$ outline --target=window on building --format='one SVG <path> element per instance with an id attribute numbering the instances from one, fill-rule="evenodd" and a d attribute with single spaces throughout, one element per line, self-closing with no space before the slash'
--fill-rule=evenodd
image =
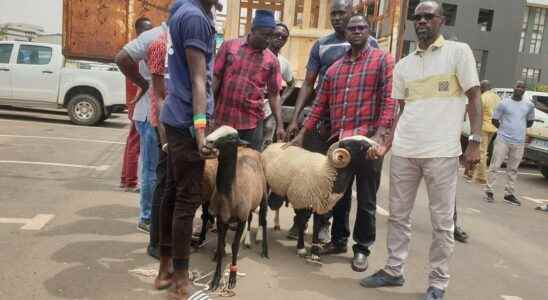
<path id="1" fill-rule="evenodd" d="M 457 10 L 458 6 L 453 4 L 442 3 L 442 6 L 444 10 L 444 13 L 446 21 L 446 25 L 449 26 L 455 26 L 456 19 L 457 15 Z"/>
<path id="2" fill-rule="evenodd" d="M 19 51 L 17 62 L 19 64 L 42 65 L 47 65 L 51 61 L 52 55 L 52 48 L 43 46 L 21 45 Z"/>
<path id="3" fill-rule="evenodd" d="M 492 28 L 494 16 L 494 10 L 490 9 L 480 9 L 478 19 L 478 25 L 480 25 L 480 30 L 483 31 L 490 32 Z"/>
<path id="4" fill-rule="evenodd" d="M 3 64 L 7 64 L 9 63 L 13 47 L 13 45 L 11 44 L 0 44 L 0 63 Z"/>
<path id="5" fill-rule="evenodd" d="M 529 15 L 529 7 L 528 7 L 524 9 L 524 13 L 522 27 L 520 38 L 519 48 L 518 48 L 520 53 L 522 53 L 524 49 L 526 34 L 527 34 Z"/>
<path id="6" fill-rule="evenodd" d="M 544 31 L 544 26 L 546 18 L 546 9 L 542 8 L 533 8 L 533 24 L 531 33 L 530 42 L 529 53 L 534 54 L 540 54 L 542 43 Z"/>
<path id="7" fill-rule="evenodd" d="M 402 55 L 405 57 L 406 56 L 415 51 L 417 47 L 417 43 L 415 41 L 405 40 L 404 42 Z"/>
<path id="8" fill-rule="evenodd" d="M 531 68 L 527 68 L 527 67 L 522 69 L 522 80 L 523 80 L 528 84 L 535 84 L 540 82 L 540 73 L 541 75 L 540 69 Z"/>
<path id="9" fill-rule="evenodd" d="M 413 18 L 415 10 L 418 5 L 421 1 L 419 0 L 410 0 L 408 6 L 408 13 L 407 18 L 408 20 L 413 21 Z"/>
<path id="10" fill-rule="evenodd" d="M 473 50 L 473 51 L 476 62 L 477 71 L 480 79 L 482 80 L 485 79 L 486 68 L 487 66 L 488 51 L 479 49 L 478 49 Z"/>

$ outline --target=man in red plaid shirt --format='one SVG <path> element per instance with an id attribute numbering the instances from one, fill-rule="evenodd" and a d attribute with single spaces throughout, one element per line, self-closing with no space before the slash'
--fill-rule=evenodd
<path id="1" fill-rule="evenodd" d="M 395 101 L 391 98 L 392 76 L 394 61 L 390 54 L 382 50 L 368 46 L 369 26 L 364 16 L 355 14 L 349 21 L 346 27 L 346 38 L 351 45 L 351 50 L 328 69 L 316 103 L 303 128 L 291 143 L 301 146 L 306 132 L 314 130 L 317 124 L 323 116 L 329 115 L 331 126 L 331 141 L 357 135 L 369 137 L 383 145 L 385 137 L 391 127 L 395 113 Z M 369 247 L 374 243 L 376 230 L 375 224 L 376 200 L 376 193 L 379 187 L 383 160 L 373 154 L 377 151 L 371 151 L 365 154 L 369 158 L 359 162 L 355 170 L 358 207 L 353 236 L 356 243 L 353 248 L 355 254 L 350 265 L 355 272 L 364 272 L 368 266 L 367 258 L 370 253 Z M 352 186 L 349 186 L 344 196 L 335 206 L 333 212 L 332 241 L 324 247 L 320 254 L 346 253 L 347 249 L 347 241 L 350 234 L 349 217 L 352 195 Z"/>
<path id="2" fill-rule="evenodd" d="M 245 39 L 235 39 L 224 42 L 220 48 L 215 61 L 213 88 L 215 96 L 215 126 L 228 125 L 238 130 L 241 139 L 249 142 L 254 149 L 261 150 L 263 138 L 264 100 L 264 92 L 267 91 L 273 113 L 277 122 L 277 140 L 283 140 L 285 133 L 281 114 L 280 93 L 282 86 L 282 79 L 278 58 L 267 48 L 275 27 L 274 14 L 270 11 L 257 9 L 251 31 Z"/>

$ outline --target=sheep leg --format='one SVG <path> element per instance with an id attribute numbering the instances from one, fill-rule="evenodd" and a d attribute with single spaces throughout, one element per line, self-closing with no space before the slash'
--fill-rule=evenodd
<path id="1" fill-rule="evenodd" d="M 203 203 L 202 206 L 202 215 L 201 217 L 202 221 L 202 225 L 200 233 L 198 240 L 192 240 L 192 246 L 198 248 L 202 247 L 203 246 L 206 239 L 208 223 L 210 219 L 210 215 L 208 210 L 209 204 L 210 203 Z"/>
<path id="2" fill-rule="evenodd" d="M 281 230 L 280 221 L 280 209 L 276 209 L 278 210 L 275 210 L 274 227 L 274 230 L 277 231 Z"/>
<path id="3" fill-rule="evenodd" d="M 262 230 L 262 248 L 261 257 L 269 259 L 268 249 L 267 228 L 267 219 L 268 205 L 266 197 L 263 197 L 263 199 L 260 206 L 259 219 L 260 226 Z"/>
<path id="4" fill-rule="evenodd" d="M 251 212 L 248 217 L 247 226 L 247 227 L 244 233 L 243 232 L 244 247 L 249 248 L 247 249 L 251 248 L 251 226 L 253 218 L 253 212 Z"/>
<path id="5" fill-rule="evenodd" d="M 240 221 L 237 228 L 232 245 L 232 264 L 230 268 L 229 283 L 228 288 L 230 289 L 234 289 L 236 285 L 237 277 L 237 261 L 241 238 L 244 230 L 245 225 L 245 221 Z"/>
<path id="6" fill-rule="evenodd" d="M 299 209 L 301 210 L 296 210 L 296 214 L 297 218 L 296 217 L 298 232 L 297 253 L 298 255 L 302 257 L 306 256 L 307 253 L 304 242 L 304 233 L 306 224 L 308 220 L 310 214 L 310 210 L 306 209 Z"/>
<path id="7" fill-rule="evenodd" d="M 321 226 L 321 222 L 320 215 L 319 215 L 315 213 L 313 215 L 313 235 L 312 240 L 311 253 L 310 260 L 312 261 L 319 262 L 320 260 L 319 251 L 320 253 L 320 246 L 319 233 Z"/>
<path id="8" fill-rule="evenodd" d="M 218 236 L 217 245 L 217 249 L 215 257 L 217 262 L 215 274 L 214 275 L 210 287 L 210 291 L 214 291 L 218 289 L 220 285 L 220 282 L 222 274 L 222 262 L 225 250 L 224 251 L 225 245 L 225 240 L 226 232 L 229 224 L 223 223 L 218 217 L 217 222 L 217 230 Z"/>

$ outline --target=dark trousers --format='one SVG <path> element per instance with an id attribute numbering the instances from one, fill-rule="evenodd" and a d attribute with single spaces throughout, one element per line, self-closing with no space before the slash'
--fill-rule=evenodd
<path id="1" fill-rule="evenodd" d="M 382 160 L 364 160 L 355 165 L 355 178 L 357 190 L 357 209 L 353 234 L 353 238 L 356 243 L 353 247 L 355 253 L 359 252 L 369 256 L 370 253 L 369 248 L 374 242 L 376 237 L 376 195 L 379 187 L 382 168 Z M 343 247 L 347 244 L 350 233 L 350 223 L 349 218 L 351 209 L 353 180 L 343 197 L 335 206 L 333 210 L 332 242 L 336 245 Z"/>
<path id="2" fill-rule="evenodd" d="M 150 246 L 155 247 L 159 246 L 160 240 L 160 207 L 166 188 L 167 175 L 168 157 L 167 153 L 162 150 L 161 142 L 159 145 L 159 159 L 156 171 L 157 180 L 157 184 L 154 191 L 153 200 L 151 210 L 151 212 L 150 243 L 149 241 Z M 158 137 L 158 141 L 160 141 L 159 136 Z"/>
<path id="3" fill-rule="evenodd" d="M 168 142 L 168 174 L 163 198 L 160 209 L 160 252 L 162 256 L 173 256 L 175 269 L 182 265 L 188 266 L 193 228 L 193 220 L 197 209 L 201 204 L 201 184 L 204 171 L 205 161 L 200 157 L 195 140 L 188 130 L 178 129 L 165 125 Z M 175 197 L 170 196 L 175 189 Z"/>
<path id="4" fill-rule="evenodd" d="M 262 150 L 263 142 L 263 136 L 264 130 L 263 121 L 259 121 L 256 128 L 252 129 L 248 129 L 238 130 L 239 138 L 244 141 L 250 144 L 251 148 L 257 151 L 261 151 Z"/>

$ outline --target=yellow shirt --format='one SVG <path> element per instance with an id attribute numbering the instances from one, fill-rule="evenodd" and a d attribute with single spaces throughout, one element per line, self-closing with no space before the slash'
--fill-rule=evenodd
<path id="1" fill-rule="evenodd" d="M 495 109 L 501 100 L 499 96 L 495 93 L 490 90 L 485 92 L 481 96 L 482 108 L 483 114 L 483 118 L 482 131 L 490 133 L 494 133 L 498 130 L 492 123 L 492 116 Z"/>

